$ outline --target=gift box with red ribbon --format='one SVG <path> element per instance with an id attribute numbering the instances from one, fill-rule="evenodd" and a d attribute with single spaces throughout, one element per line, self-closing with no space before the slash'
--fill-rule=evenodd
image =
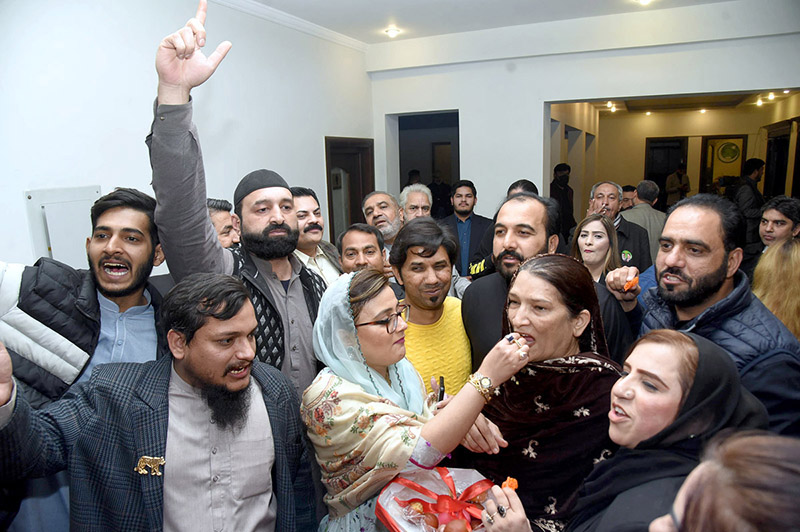
<path id="1" fill-rule="evenodd" d="M 493 482 L 487 479 L 475 470 L 438 467 L 431 470 L 420 469 L 400 474 L 382 490 L 376 505 L 376 515 L 389 530 L 395 532 L 418 532 L 421 528 L 418 522 L 409 519 L 408 507 L 412 505 L 417 510 L 421 507 L 424 514 L 435 514 L 439 525 L 445 525 L 451 521 L 461 519 L 466 520 L 467 530 L 481 530 L 482 525 L 473 527 L 471 523 L 480 521 L 483 506 L 470 501 L 479 497 L 493 486 Z"/>

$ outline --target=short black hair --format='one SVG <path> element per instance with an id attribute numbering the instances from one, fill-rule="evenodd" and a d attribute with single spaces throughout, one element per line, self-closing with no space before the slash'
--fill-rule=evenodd
<path id="1" fill-rule="evenodd" d="M 550 198 L 546 198 L 534 193 L 526 192 L 519 192 L 507 198 L 501 205 L 499 210 L 507 203 L 511 201 L 518 201 L 522 202 L 532 200 L 541 203 L 545 208 L 546 219 L 545 222 L 546 238 L 548 239 L 552 236 L 558 234 L 559 230 L 559 206 L 557 202 Z"/>
<path id="2" fill-rule="evenodd" d="M 566 171 L 566 172 L 570 172 L 571 170 L 571 166 L 566 163 L 558 163 L 554 168 L 553 172 L 556 173 Z"/>
<path id="3" fill-rule="evenodd" d="M 658 198 L 660 190 L 657 184 L 650 180 L 644 180 L 639 183 L 635 189 L 640 200 L 651 203 Z"/>
<path id="4" fill-rule="evenodd" d="M 439 225 L 435 220 L 429 217 L 415 218 L 404 225 L 396 236 L 389 255 L 390 264 L 399 268 L 407 261 L 409 247 L 421 246 L 425 250 L 420 256 L 429 257 L 435 254 L 440 247 L 444 247 L 448 255 L 451 265 L 455 263 L 458 252 L 458 242 L 455 236 L 448 230 Z"/>
<path id="5" fill-rule="evenodd" d="M 138 190 L 131 188 L 118 187 L 108 194 L 96 200 L 91 209 L 91 220 L 93 233 L 97 225 L 98 220 L 106 211 L 116 208 L 129 208 L 143 213 L 147 215 L 149 222 L 149 233 L 151 242 L 154 250 L 159 243 L 158 231 L 154 220 L 154 213 L 156 206 L 156 200 L 150 196 Z"/>
<path id="6" fill-rule="evenodd" d="M 506 196 L 510 194 L 513 189 L 519 189 L 524 192 L 529 192 L 535 194 L 539 194 L 538 187 L 534 183 L 529 180 L 525 179 L 521 179 L 514 182 L 508 187 Z"/>
<path id="7" fill-rule="evenodd" d="M 745 243 L 745 219 L 740 209 L 734 203 L 727 199 L 714 194 L 702 193 L 681 200 L 669 209 L 668 217 L 677 209 L 683 207 L 695 207 L 714 211 L 720 218 L 725 251 L 728 253 L 737 248 L 743 248 Z"/>
<path id="8" fill-rule="evenodd" d="M 743 166 L 742 174 L 745 176 L 750 176 L 754 172 L 765 166 L 765 161 L 758 158 L 753 158 L 746 160 Z"/>
<path id="9" fill-rule="evenodd" d="M 452 185 L 451 190 L 451 197 L 454 197 L 458 188 L 464 187 L 468 187 L 471 189 L 474 196 L 477 197 L 477 191 L 473 182 L 469 180 L 460 180 Z"/>
<path id="10" fill-rule="evenodd" d="M 207 208 L 212 212 L 223 212 L 230 213 L 233 208 L 232 204 L 228 201 L 223 199 L 207 198 Z"/>
<path id="11" fill-rule="evenodd" d="M 420 176 L 420 171 L 416 169 L 410 169 L 408 173 L 408 177 L 416 176 Z"/>
<path id="12" fill-rule="evenodd" d="M 313 189 L 304 187 L 290 187 L 291 195 L 292 193 L 293 198 L 304 197 L 311 197 L 315 200 L 318 205 L 321 205 L 316 194 Z"/>
<path id="13" fill-rule="evenodd" d="M 350 226 L 338 236 L 336 243 L 337 249 L 341 257 L 343 250 L 343 239 L 349 232 L 356 231 L 373 235 L 377 239 L 379 250 L 383 252 L 385 244 L 381 232 L 376 227 L 363 223 L 355 223 Z"/>
<path id="14" fill-rule="evenodd" d="M 171 289 L 162 303 L 161 312 L 161 326 L 164 331 L 174 330 L 184 335 L 187 344 L 190 343 L 195 334 L 206 322 L 209 317 L 225 321 L 235 316 L 249 299 L 249 294 L 243 283 L 238 279 L 229 275 L 212 273 L 195 273 L 183 279 Z"/>
<path id="15" fill-rule="evenodd" d="M 794 229 L 800 221 L 800 199 L 780 195 L 772 198 L 765 203 L 761 209 L 762 216 L 767 210 L 773 209 L 776 210 L 786 217 L 791 220 Z"/>
<path id="16" fill-rule="evenodd" d="M 633 192 L 637 190 L 638 189 L 634 186 L 632 185 L 623 185 L 622 188 L 623 192 Z"/>

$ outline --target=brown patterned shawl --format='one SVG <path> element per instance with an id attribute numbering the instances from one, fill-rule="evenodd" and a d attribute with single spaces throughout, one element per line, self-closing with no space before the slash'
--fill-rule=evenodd
<path id="1" fill-rule="evenodd" d="M 483 414 L 498 426 L 509 445 L 497 455 L 465 453 L 463 467 L 473 467 L 498 484 L 508 476 L 514 476 L 519 482 L 518 492 L 530 520 L 544 530 L 561 530 L 565 514 L 565 504 L 597 462 L 609 457 L 616 448 L 608 437 L 610 389 L 619 377 L 618 366 L 609 359 L 592 353 L 583 353 L 574 356 L 530 363 L 496 391 L 496 396 L 483 408 Z"/>

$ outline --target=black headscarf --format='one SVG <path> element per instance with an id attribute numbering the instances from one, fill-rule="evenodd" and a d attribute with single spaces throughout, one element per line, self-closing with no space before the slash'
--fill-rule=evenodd
<path id="1" fill-rule="evenodd" d="M 577 503 L 567 530 L 571 530 L 605 510 L 620 493 L 654 480 L 671 477 L 687 476 L 698 463 L 702 449 L 706 442 L 722 429 L 766 428 L 768 419 L 765 408 L 752 394 L 742 387 L 736 367 L 729 354 L 711 341 L 690 332 L 688 335 L 698 347 L 699 356 L 696 374 L 688 395 L 674 422 L 654 436 L 641 442 L 633 449 L 621 448 L 613 458 L 597 464 L 578 493 Z"/>

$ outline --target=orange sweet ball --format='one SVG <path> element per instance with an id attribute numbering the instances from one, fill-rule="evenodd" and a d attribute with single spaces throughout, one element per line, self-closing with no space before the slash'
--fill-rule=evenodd
<path id="1" fill-rule="evenodd" d="M 426 513 L 424 516 L 424 522 L 430 527 L 434 529 L 438 529 L 439 523 L 438 517 L 434 514 L 430 513 Z"/>
<path id="2" fill-rule="evenodd" d="M 501 487 L 504 488 L 509 488 L 516 491 L 518 488 L 518 482 L 515 478 L 511 477 L 507 477 L 507 479 L 503 482 Z"/>
<path id="3" fill-rule="evenodd" d="M 457 519 L 449 522 L 445 527 L 444 532 L 468 532 L 467 520 L 462 519 Z"/>

